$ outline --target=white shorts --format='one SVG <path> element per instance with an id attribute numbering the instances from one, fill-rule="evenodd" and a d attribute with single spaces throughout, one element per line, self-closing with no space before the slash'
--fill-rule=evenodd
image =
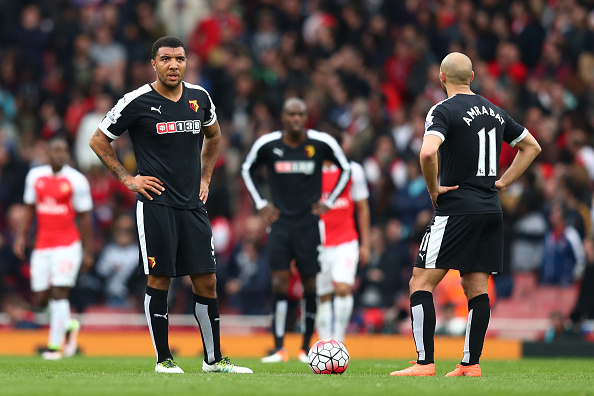
<path id="1" fill-rule="evenodd" d="M 82 262 L 82 245 L 79 240 L 70 245 L 51 248 L 33 250 L 31 257 L 31 288 L 33 292 L 37 292 L 47 290 L 52 286 L 63 287 L 74 287 L 78 272 Z"/>
<path id="2" fill-rule="evenodd" d="M 321 269 L 316 278 L 317 295 L 321 296 L 334 293 L 334 283 L 344 283 L 353 286 L 357 270 L 359 254 L 359 242 L 355 240 L 350 242 L 344 243 L 336 246 L 324 247 L 320 255 Z"/>

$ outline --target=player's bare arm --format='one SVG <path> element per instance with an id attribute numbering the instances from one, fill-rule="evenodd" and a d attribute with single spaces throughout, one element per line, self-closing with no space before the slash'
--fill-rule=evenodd
<path id="1" fill-rule="evenodd" d="M 355 208 L 357 216 L 358 229 L 360 238 L 359 257 L 359 267 L 364 268 L 368 263 L 370 255 L 370 212 L 368 199 L 366 199 L 355 202 Z"/>
<path id="2" fill-rule="evenodd" d="M 499 191 L 501 193 L 510 185 L 520 177 L 541 151 L 541 147 L 533 136 L 529 132 L 522 140 L 514 146 L 519 150 L 511 165 L 501 177 L 500 179 L 495 182 L 495 186 Z"/>
<path id="3" fill-rule="evenodd" d="M 155 177 L 151 176 L 141 176 L 143 175 L 132 176 L 125 168 L 118 159 L 111 145 L 112 140 L 107 136 L 98 128 L 92 136 L 89 144 L 102 163 L 116 179 L 126 186 L 131 191 L 140 193 L 150 200 L 154 200 L 148 192 L 152 192 L 160 195 L 165 189 L 162 181 Z"/>
<path id="4" fill-rule="evenodd" d="M 203 203 L 206 203 L 209 193 L 209 185 L 211 180 L 214 167 L 218 158 L 220 148 L 221 132 L 218 120 L 216 120 L 213 124 L 203 129 L 204 137 L 203 145 L 201 153 L 201 174 L 200 191 L 199 195 L 200 199 Z"/>
<path id="5" fill-rule="evenodd" d="M 22 260 L 26 258 L 25 254 L 26 244 L 26 235 L 33 221 L 35 214 L 35 205 L 26 205 L 23 219 L 17 232 L 13 246 L 13 250 L 15 254 L 18 258 Z"/>
<path id="6" fill-rule="evenodd" d="M 435 135 L 426 135 L 424 138 L 420 153 L 420 160 L 422 172 L 424 176 L 434 209 L 437 208 L 437 199 L 438 195 L 443 194 L 449 191 L 457 189 L 460 186 L 440 186 L 438 182 L 438 151 L 441 144 L 442 143 L 441 138 Z"/>
<path id="7" fill-rule="evenodd" d="M 81 240 L 83 248 L 83 256 L 82 265 L 81 269 L 83 273 L 87 272 L 92 268 L 94 259 L 93 250 L 93 240 L 92 213 L 93 212 L 89 211 L 79 213 L 80 227 Z"/>

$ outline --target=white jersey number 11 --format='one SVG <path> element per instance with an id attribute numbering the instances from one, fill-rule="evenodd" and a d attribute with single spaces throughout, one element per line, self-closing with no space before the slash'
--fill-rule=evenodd
<path id="1" fill-rule="evenodd" d="M 486 176 L 486 149 L 485 128 L 483 128 L 477 133 L 479 138 L 479 146 L 478 167 L 477 171 L 476 176 Z M 496 130 L 494 128 L 488 131 L 487 133 L 489 141 L 489 171 L 487 176 L 496 176 L 497 165 L 496 162 L 496 138 L 495 134 Z"/>

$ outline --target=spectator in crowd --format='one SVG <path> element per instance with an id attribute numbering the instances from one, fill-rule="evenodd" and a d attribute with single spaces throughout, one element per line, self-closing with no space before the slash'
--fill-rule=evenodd
<path id="1" fill-rule="evenodd" d="M 583 245 L 579 234 L 575 228 L 571 225 L 567 224 L 567 210 L 563 204 L 557 203 L 552 208 L 549 218 L 551 229 L 547 233 L 545 237 L 545 250 L 541 268 L 541 273 L 540 282 L 543 284 L 550 284 L 566 286 L 570 285 L 582 274 L 585 264 L 585 255 Z"/>
<path id="2" fill-rule="evenodd" d="M 264 225 L 260 216 L 250 216 L 245 221 L 243 238 L 233 249 L 227 270 L 227 282 L 225 286 L 226 292 L 229 297 L 231 307 L 238 308 L 240 313 L 250 315 L 264 315 L 270 312 L 269 302 L 270 290 L 270 271 L 266 246 L 263 242 L 264 236 Z"/>
<path id="3" fill-rule="evenodd" d="M 114 241 L 105 246 L 98 260 L 96 267 L 96 271 L 105 281 L 105 292 L 107 305 L 117 307 L 125 307 L 129 304 L 127 300 L 129 293 L 128 284 L 131 278 L 135 273 L 138 267 L 139 256 L 138 247 L 135 238 L 135 223 L 133 217 L 126 215 L 122 215 L 116 219 L 112 228 L 113 240 Z"/>

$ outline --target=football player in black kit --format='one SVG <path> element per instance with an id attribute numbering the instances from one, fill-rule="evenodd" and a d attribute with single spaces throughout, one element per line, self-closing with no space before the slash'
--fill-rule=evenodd
<path id="1" fill-rule="evenodd" d="M 145 302 L 145 311 L 151 336 L 157 357 L 156 372 L 167 373 L 184 373 L 174 361 L 168 344 L 168 317 L 167 296 L 171 277 L 189 275 L 192 281 L 194 296 L 194 315 L 200 328 L 204 351 L 203 372 L 253 373 L 250 369 L 237 366 L 221 355 L 219 313 L 216 291 L 216 266 L 211 226 L 204 205 L 208 197 L 210 180 L 219 151 L 221 133 L 212 99 L 204 88 L 182 81 L 186 67 L 186 53 L 184 44 L 176 37 L 164 37 L 157 40 L 152 47 L 152 65 L 157 77 L 155 81 L 126 94 L 104 118 L 90 140 L 90 146 L 113 175 L 131 191 L 138 192 L 136 213 L 142 272 L 148 275 Z M 127 129 L 130 135 L 138 168 L 138 176 L 130 175 L 116 157 L 111 142 L 123 134 Z"/>
<path id="2" fill-rule="evenodd" d="M 471 91 L 470 84 L 474 76 L 470 59 L 461 53 L 451 53 L 441 62 L 440 81 L 448 98 L 432 107 L 427 115 L 424 138 L 420 154 L 421 166 L 435 210 L 435 214 L 421 243 L 410 283 L 410 298 L 412 326 L 418 357 L 414 365 L 406 369 L 392 372 L 393 376 L 435 376 L 434 354 L 435 312 L 432 292 L 450 268 L 460 271 L 463 288 L 468 300 L 469 313 L 462 361 L 448 376 L 482 376 L 479 362 L 490 317 L 490 304 L 487 292 L 489 274 L 502 271 L 503 260 L 502 255 L 503 241 L 502 212 L 498 193 L 502 192 L 524 172 L 540 152 L 540 146 L 527 129 L 517 123 L 503 110 Z M 519 150 L 511 166 L 502 174 L 498 173 L 499 158 L 503 141 Z M 438 150 L 441 157 L 441 174 L 438 182 Z"/>
<path id="3" fill-rule="evenodd" d="M 328 134 L 304 128 L 307 117 L 307 107 L 301 99 L 291 98 L 284 102 L 282 113 L 283 130 L 269 133 L 256 140 L 247 156 L 242 168 L 242 176 L 260 214 L 270 228 L 268 240 L 269 250 L 269 261 L 272 273 L 273 313 L 273 331 L 275 342 L 275 352 L 261 360 L 265 363 L 283 362 L 288 360 L 287 351 L 283 348 L 288 303 L 287 296 L 291 261 L 295 260 L 296 267 L 300 274 L 304 289 L 304 309 L 305 323 L 302 346 L 299 356 L 299 361 L 306 362 L 311 337 L 313 333 L 317 308 L 315 278 L 320 269 L 318 255 L 321 248 L 321 226 L 319 217 L 331 207 L 346 185 L 350 177 L 350 165 L 338 143 Z M 330 160 L 342 169 L 338 182 L 327 200 L 321 202 L 322 164 L 324 160 Z M 272 203 L 264 200 L 253 181 L 253 172 L 261 166 L 265 166 L 268 172 Z"/>

